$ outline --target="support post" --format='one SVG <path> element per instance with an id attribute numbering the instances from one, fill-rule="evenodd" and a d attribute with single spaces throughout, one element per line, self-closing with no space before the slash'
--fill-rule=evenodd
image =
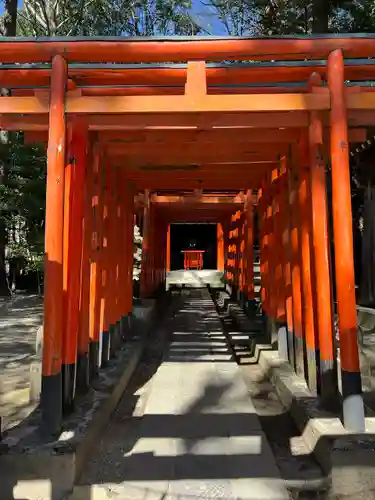
<path id="1" fill-rule="evenodd" d="M 268 322 L 267 319 L 268 312 L 267 303 L 267 297 L 268 289 L 267 291 L 268 268 L 268 256 L 267 235 L 266 231 L 267 225 L 267 209 L 264 185 L 258 192 L 258 203 L 259 237 L 260 241 L 259 245 L 260 249 L 260 280 L 261 290 L 260 292 L 263 318 L 265 325 L 265 330 Z"/>
<path id="2" fill-rule="evenodd" d="M 217 267 L 218 271 L 224 271 L 225 256 L 224 255 L 224 239 L 223 228 L 220 222 L 217 225 Z"/>
<path id="3" fill-rule="evenodd" d="M 97 376 L 100 363 L 100 321 L 101 291 L 102 247 L 102 222 L 103 200 L 102 181 L 101 154 L 96 146 L 93 153 L 93 163 L 92 167 L 93 181 L 93 187 L 91 200 L 92 222 L 91 254 L 90 271 L 90 290 L 89 313 L 89 334 L 90 338 L 89 351 L 90 381 Z"/>
<path id="4" fill-rule="evenodd" d="M 140 294 L 141 298 L 146 298 L 148 294 L 149 288 L 149 262 L 150 240 L 150 191 L 145 189 L 144 198 L 144 204 L 143 227 L 142 257 L 141 273 L 140 276 Z"/>
<path id="5" fill-rule="evenodd" d="M 347 118 L 344 78 L 344 60 L 342 51 L 338 49 L 332 52 L 328 58 L 328 84 L 331 96 L 331 110 L 330 115 L 331 137 L 332 198 L 333 214 L 333 230 L 335 246 L 335 259 L 336 291 L 339 322 L 339 329 L 343 402 L 343 417 L 344 425 L 349 431 L 363 432 L 365 427 L 358 343 L 353 248 L 352 219 Z"/>
<path id="6" fill-rule="evenodd" d="M 286 293 L 284 277 L 285 259 L 285 255 L 283 241 L 283 225 L 282 202 L 283 191 L 286 191 L 286 169 L 279 168 L 278 177 L 275 179 L 272 191 L 274 194 L 273 208 L 274 212 L 273 221 L 274 240 L 273 251 L 275 255 L 275 267 L 274 265 L 275 280 L 274 293 L 276 294 L 275 319 L 277 331 L 278 353 L 280 359 L 288 360 L 288 340 L 286 318 Z"/>
<path id="7" fill-rule="evenodd" d="M 126 264 L 126 268 L 125 279 L 123 284 L 123 288 L 125 296 L 125 314 L 129 316 L 132 312 L 133 304 L 133 272 L 134 238 L 134 226 L 135 222 L 134 211 L 134 195 L 133 188 L 127 183 L 125 183 L 124 195 L 125 197 L 125 214 L 126 222 L 125 226 L 126 230 L 125 238 L 126 246 L 125 252 Z"/>
<path id="8" fill-rule="evenodd" d="M 63 346 L 63 363 L 62 367 L 63 383 L 63 411 L 67 413 L 73 410 L 75 397 L 78 347 L 79 312 L 82 244 L 83 233 L 82 228 L 85 182 L 86 133 L 83 125 L 73 124 L 70 140 L 68 161 L 65 170 L 66 177 L 65 188 L 64 219 L 64 263 L 66 267 L 64 271 L 64 288 L 65 292 Z"/>
<path id="9" fill-rule="evenodd" d="M 103 172 L 103 180 L 104 202 L 102 214 L 103 231 L 102 236 L 102 241 L 103 247 L 101 263 L 101 296 L 100 319 L 101 356 L 101 366 L 106 366 L 110 357 L 110 333 L 109 329 L 110 325 L 111 305 L 111 279 L 112 275 L 111 270 L 112 263 L 111 248 L 112 240 L 110 232 L 112 203 L 111 200 L 111 175 L 110 168 L 108 164 L 108 158 L 104 157 Z"/>
<path id="10" fill-rule="evenodd" d="M 334 341 L 334 331 L 330 259 L 328 230 L 328 214 L 325 166 L 323 148 L 323 126 L 321 117 L 318 112 L 310 112 L 309 137 L 310 170 L 311 182 L 312 226 L 313 249 L 312 254 L 314 265 L 317 316 L 316 325 L 318 333 L 319 345 L 320 387 L 320 396 L 323 405 L 328 408 L 336 408 L 338 400 L 337 365 Z M 310 87 L 317 87 L 321 85 L 322 81 L 319 74 L 315 73 L 309 79 Z"/>
<path id="11" fill-rule="evenodd" d="M 280 204 L 282 235 L 283 272 L 283 283 L 285 290 L 284 294 L 285 298 L 286 325 L 287 331 L 287 338 L 288 360 L 292 367 L 296 370 L 295 345 L 293 317 L 293 304 L 292 271 L 292 259 L 291 236 L 291 223 L 288 186 L 289 181 L 288 176 L 288 161 L 287 157 L 282 157 L 280 167 L 280 175 L 283 180 L 282 182 Z"/>
<path id="12" fill-rule="evenodd" d="M 299 235 L 301 251 L 301 270 L 303 301 L 303 329 L 305 338 L 306 352 L 306 372 L 308 385 L 311 392 L 316 395 L 318 392 L 318 374 L 316 336 L 315 320 L 314 316 L 315 302 L 313 278 L 312 273 L 314 272 L 313 263 L 311 256 L 312 243 L 311 239 L 312 225 L 309 159 L 308 143 L 304 134 L 300 141 L 299 155 L 300 159 L 299 192 L 298 191 L 299 201 L 300 227 Z"/>
<path id="13" fill-rule="evenodd" d="M 296 373 L 305 378 L 304 340 L 303 329 L 302 306 L 301 262 L 299 230 L 299 217 L 298 194 L 297 190 L 298 182 L 298 176 L 296 172 L 296 164 L 295 151 L 293 147 L 292 160 L 288 170 L 289 207 L 291 224 L 290 240 L 291 244 L 291 276 L 293 304 L 293 328 L 295 344 L 294 343 L 295 355 Z"/>
<path id="14" fill-rule="evenodd" d="M 252 193 L 252 189 L 249 189 L 246 194 L 245 209 L 245 273 L 246 271 L 245 279 L 247 303 L 248 312 L 255 313 L 255 302 L 254 279 L 254 221 Z"/>
<path id="15" fill-rule="evenodd" d="M 270 197 L 269 204 L 267 211 L 268 240 L 269 254 L 268 262 L 269 270 L 269 279 L 268 283 L 269 291 L 269 308 L 270 332 L 271 342 L 273 345 L 278 343 L 277 330 L 277 318 L 278 296 L 279 295 L 277 275 L 277 265 L 280 255 L 278 247 L 277 230 L 278 232 L 277 221 L 277 195 L 278 169 L 273 169 L 270 176 L 268 178 Z"/>
<path id="16" fill-rule="evenodd" d="M 80 318 L 78 334 L 77 382 L 77 391 L 82 394 L 87 392 L 89 385 L 90 366 L 89 361 L 89 321 L 90 299 L 90 271 L 91 249 L 92 227 L 92 207 L 93 185 L 93 174 L 92 155 L 88 156 L 88 144 L 86 135 L 85 153 L 84 157 L 80 155 L 76 162 L 80 163 L 83 159 L 85 162 L 82 166 L 85 172 L 84 210 L 82 230 L 83 234 L 82 239 L 81 272 L 80 300 L 79 302 Z M 83 154 L 81 148 L 79 153 Z"/>
<path id="17" fill-rule="evenodd" d="M 70 267 L 74 259 L 73 255 L 78 249 L 74 246 L 72 237 L 73 229 L 72 230 L 73 222 L 72 214 L 73 208 L 73 198 L 74 170 L 72 162 L 69 160 L 65 167 L 64 198 L 64 218 L 63 241 L 63 311 L 64 309 L 63 320 L 62 359 L 63 409 L 63 414 L 69 413 L 73 408 L 73 404 L 75 381 L 75 358 L 73 332 L 67 317 L 68 312 L 69 290 L 69 286 L 68 281 L 72 282 L 70 276 L 71 272 Z M 71 150 L 71 139 L 69 145 Z M 71 138 L 71 129 L 69 134 Z"/>
<path id="18" fill-rule="evenodd" d="M 44 431 L 49 434 L 55 434 L 60 431 L 62 419 L 62 379 L 61 374 L 63 323 L 63 234 L 64 212 L 64 181 L 66 130 L 65 102 L 67 81 L 67 66 L 66 61 L 58 55 L 53 58 L 52 64 L 48 144 L 47 157 L 46 229 L 45 234 L 45 267 L 44 310 L 44 335 L 41 402 Z"/>

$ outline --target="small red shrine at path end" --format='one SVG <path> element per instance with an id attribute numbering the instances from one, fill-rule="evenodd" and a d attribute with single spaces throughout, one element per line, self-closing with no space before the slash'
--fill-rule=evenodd
<path id="1" fill-rule="evenodd" d="M 206 252 L 202 250 L 185 250 L 183 251 L 184 255 L 184 269 L 187 270 L 191 270 L 193 269 L 198 270 L 202 270 L 203 268 L 203 254 Z"/>
<path id="2" fill-rule="evenodd" d="M 348 430 L 362 431 L 364 422 L 356 322 L 349 159 L 356 144 L 366 141 L 375 121 L 375 94 L 368 81 L 375 80 L 375 35 L 247 38 L 29 38 L 1 39 L 0 86 L 10 89 L 11 95 L 0 99 L 0 128 L 24 132 L 25 141 L 47 144 L 47 182 L 45 240 L 45 295 L 42 408 L 45 431 L 53 434 L 60 430 L 63 414 L 71 411 L 77 392 L 85 392 L 101 368 L 113 357 L 122 340 L 124 320 L 132 313 L 133 222 L 136 211 L 143 224 L 141 294 L 150 297 L 163 287 L 170 262 L 170 224 L 177 222 L 215 222 L 218 226 L 219 261 L 236 297 L 243 301 L 254 301 L 253 252 L 256 226 L 259 239 L 262 311 L 278 337 L 280 354 L 307 380 L 310 389 L 323 403 L 339 397 L 334 339 L 332 290 L 335 289 L 339 320 L 344 424 Z M 332 209 L 335 275 L 330 264 L 328 210 Z M 331 169 L 332 199 L 326 195 L 326 168 Z"/>

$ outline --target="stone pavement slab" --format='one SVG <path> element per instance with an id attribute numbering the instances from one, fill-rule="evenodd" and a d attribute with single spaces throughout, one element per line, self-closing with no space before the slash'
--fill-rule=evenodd
<path id="1" fill-rule="evenodd" d="M 130 420 L 127 434 L 122 446 L 118 436 L 114 452 L 109 451 L 109 458 L 116 471 L 116 481 L 110 472 L 104 476 L 100 465 L 101 459 L 97 458 L 97 481 L 90 475 L 91 498 L 111 498 L 139 500 L 172 500 L 213 499 L 220 498 L 228 500 L 281 500 L 289 497 L 246 387 L 238 368 L 228 352 L 224 358 L 222 352 L 217 353 L 217 342 L 225 350 L 220 321 L 207 291 L 200 292 L 192 292 L 176 315 L 171 325 L 173 332 L 170 345 L 161 365 L 151 380 L 143 415 L 137 419 L 133 426 Z M 84 498 L 85 486 L 76 489 L 72 499 Z M 176 343 L 180 350 L 177 358 L 175 349 Z M 201 350 L 197 349 L 197 344 L 205 344 Z"/>

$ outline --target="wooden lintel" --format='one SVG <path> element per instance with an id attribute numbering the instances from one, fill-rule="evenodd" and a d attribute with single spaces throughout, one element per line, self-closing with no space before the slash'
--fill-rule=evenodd
<path id="1" fill-rule="evenodd" d="M 121 155 L 114 155 L 109 152 L 108 157 L 113 164 L 120 166 L 125 165 L 131 168 L 151 168 L 157 166 L 175 166 L 210 163 L 215 161 L 224 163 L 239 162 L 247 163 L 274 162 L 279 160 L 279 155 L 275 152 L 267 152 L 255 154 L 238 153 L 234 156 L 233 151 L 223 152 L 219 155 L 213 151 L 206 153 L 202 151 L 191 154 L 187 151 L 184 155 L 182 151 L 173 155 L 169 154 L 158 157 L 152 154 L 147 156 L 147 154 L 136 157 L 123 154 Z"/>
<path id="2" fill-rule="evenodd" d="M 198 200 L 191 196 L 184 196 L 180 195 L 170 196 L 152 195 L 151 200 L 152 203 L 165 204 L 182 204 L 187 203 L 210 204 L 240 204 L 244 203 L 236 197 L 231 196 L 225 197 L 206 195 L 202 194 Z"/>
<path id="3" fill-rule="evenodd" d="M 193 130 L 200 129 L 205 130 L 234 128 L 239 129 L 294 127 L 308 127 L 308 112 L 244 113 L 200 114 L 179 114 L 171 112 L 166 114 L 126 115 L 98 115 L 82 116 L 90 131 L 114 131 L 118 130 L 139 131 L 174 129 L 179 130 L 189 128 Z M 0 115 L 0 126 L 7 130 L 48 130 L 48 116 L 43 114 L 33 115 L 28 114 L 23 116 L 11 115 Z"/>
<path id="4" fill-rule="evenodd" d="M 66 109 L 69 114 L 110 115 L 157 115 L 166 113 L 174 114 L 227 113 L 272 112 L 325 111 L 329 110 L 330 103 L 329 94 L 310 93 L 302 94 L 229 95 L 210 95 L 202 96 L 198 99 L 191 99 L 187 96 L 129 96 L 99 97 L 71 96 L 67 94 Z M 49 113 L 49 106 L 47 100 L 34 97 L 3 97 L 0 101 L 0 115 L 41 115 Z M 358 93 L 348 93 L 347 98 L 348 110 L 357 111 L 368 111 L 375 110 L 375 92 L 360 92 Z M 299 126 L 299 123 L 292 123 L 288 126 Z"/>
<path id="5" fill-rule="evenodd" d="M 270 154 L 270 149 L 269 144 L 256 142 L 248 143 L 246 141 L 235 143 L 228 141 L 224 142 L 217 142 L 205 143 L 204 148 L 200 142 L 194 142 L 190 143 L 187 150 L 180 150 L 184 147 L 184 143 L 178 143 L 170 142 L 166 148 L 165 144 L 156 143 L 148 144 L 147 147 L 141 143 L 118 144 L 118 143 L 102 145 L 107 150 L 108 154 L 116 156 L 137 156 L 138 158 L 161 157 L 174 157 L 179 156 L 180 158 L 203 155 L 204 156 L 213 154 L 219 157 L 222 155 L 233 155 L 244 154 L 248 156 L 257 156 L 264 153 Z M 288 150 L 288 143 L 275 143 L 271 151 L 273 155 L 285 155 Z"/>
<path id="6" fill-rule="evenodd" d="M 293 94 L 241 95 L 206 95 L 192 100 L 189 96 L 147 96 L 79 97 L 67 96 L 66 103 L 66 112 L 72 114 L 102 114 L 106 115 L 133 114 L 186 113 L 222 113 L 233 112 L 304 111 L 313 110 L 320 111 L 329 110 L 330 100 L 328 95 L 306 93 L 304 94 Z M 34 97 L 3 97 L 0 101 L 0 115 L 13 114 L 46 114 L 49 110 L 49 104 Z M 354 95 L 356 98 L 365 94 Z"/>
<path id="7" fill-rule="evenodd" d="M 145 143 L 150 144 L 193 143 L 208 144 L 219 141 L 241 143 L 269 143 L 271 137 L 272 143 L 286 143 L 299 141 L 300 133 L 301 128 L 279 129 L 267 129 L 263 130 L 249 129 L 244 128 L 240 129 L 220 129 L 222 128 L 206 130 L 185 128 L 181 129 L 158 129 L 142 131 L 101 131 L 98 135 L 98 142 L 105 144 L 116 144 Z"/>
<path id="8" fill-rule="evenodd" d="M 265 129 L 261 130 L 253 129 L 230 129 L 193 130 L 188 128 L 182 129 L 153 129 L 145 131 L 100 131 L 98 137 L 98 143 L 110 147 L 114 144 L 142 144 L 145 146 L 150 146 L 163 144 L 167 146 L 174 144 L 176 148 L 178 144 L 182 147 L 189 146 L 194 143 L 199 143 L 202 147 L 209 146 L 217 141 L 223 144 L 233 143 L 240 144 L 248 144 L 252 143 L 267 144 L 284 144 L 297 142 L 300 136 L 300 129 L 295 127 L 288 129 Z M 46 130 L 36 128 L 35 130 L 26 130 L 24 134 L 25 142 L 30 143 L 46 143 L 48 139 L 48 134 Z M 367 132 L 366 128 L 349 128 L 349 143 L 363 143 L 367 138 Z"/>
<path id="9" fill-rule="evenodd" d="M 1 43 L 2 63 L 28 62 L 50 62 L 53 56 L 59 54 L 69 62 L 100 62 L 107 61 L 132 63 L 151 62 L 176 62 L 192 60 L 209 60 L 214 61 L 235 60 L 284 60 L 287 56 L 288 60 L 315 59 L 324 59 L 335 49 L 343 50 L 346 58 L 371 58 L 374 53 L 375 41 L 371 35 L 355 37 L 348 35 L 309 37 L 287 37 L 251 38 L 241 37 L 208 39 L 199 37 L 190 37 L 190 39 L 161 39 L 145 40 L 120 37 L 82 40 L 73 37 L 69 40 L 57 37 L 34 39 L 20 37 L 17 41 L 5 38 Z"/>

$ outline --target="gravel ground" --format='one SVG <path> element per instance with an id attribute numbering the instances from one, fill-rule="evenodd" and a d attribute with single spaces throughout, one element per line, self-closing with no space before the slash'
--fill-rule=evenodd
<path id="1" fill-rule="evenodd" d="M 2 418 L 2 430 L 6 429 L 24 419 L 36 405 L 29 405 L 29 375 L 30 365 L 35 353 L 36 332 L 43 322 L 43 299 L 35 295 L 17 295 L 10 299 L 0 302 L 0 414 Z"/>

